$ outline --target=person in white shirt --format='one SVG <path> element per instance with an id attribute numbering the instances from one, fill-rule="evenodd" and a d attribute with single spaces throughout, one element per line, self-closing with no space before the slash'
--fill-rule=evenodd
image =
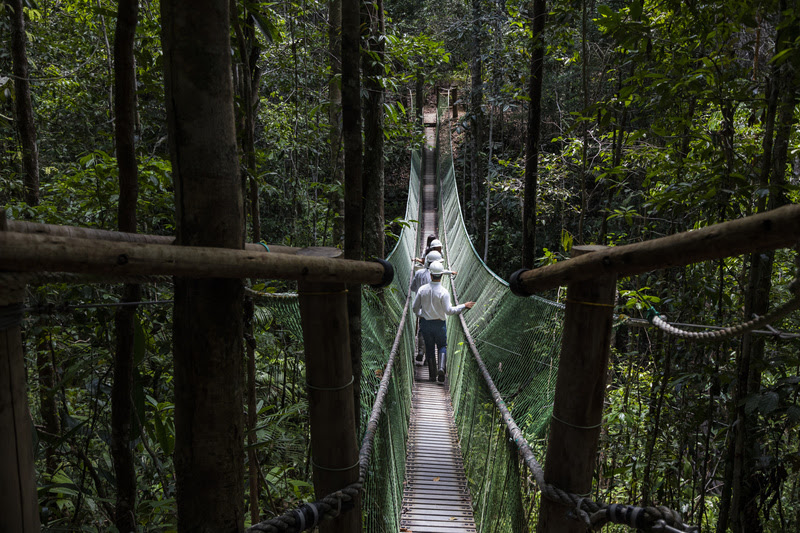
<path id="1" fill-rule="evenodd" d="M 429 283 L 431 279 L 429 267 L 432 262 L 443 260 L 440 251 L 432 250 L 425 257 L 425 261 L 424 268 L 416 271 L 410 285 L 409 289 L 412 294 L 411 298 L 413 303 L 416 293 L 420 287 Z M 424 340 L 420 331 L 418 334 L 417 345 L 418 350 L 416 360 L 418 365 L 422 365 L 425 353 Z"/>
<path id="2" fill-rule="evenodd" d="M 450 294 L 441 284 L 442 276 L 446 273 L 453 273 L 445 270 L 441 261 L 433 261 L 429 267 L 431 282 L 420 287 L 413 302 L 412 310 L 420 319 L 420 327 L 424 340 L 430 380 L 443 383 L 445 379 L 447 342 L 446 333 L 446 316 L 455 315 L 473 307 L 475 303 L 471 301 L 453 307 L 450 302 Z M 437 372 L 436 357 L 436 347 L 438 347 L 439 363 Z"/>

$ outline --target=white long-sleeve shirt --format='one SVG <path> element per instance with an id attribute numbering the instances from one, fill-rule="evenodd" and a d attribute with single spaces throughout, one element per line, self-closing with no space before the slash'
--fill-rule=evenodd
<path id="1" fill-rule="evenodd" d="M 427 320 L 446 320 L 447 315 L 455 315 L 461 313 L 465 308 L 465 304 L 460 304 L 456 306 L 451 306 L 450 301 L 450 293 L 438 282 L 431 282 L 421 287 L 418 292 L 412 306 L 413 312 L 418 316 Z"/>

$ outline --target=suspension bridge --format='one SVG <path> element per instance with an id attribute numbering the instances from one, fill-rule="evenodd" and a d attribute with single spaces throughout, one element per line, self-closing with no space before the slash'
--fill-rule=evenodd
<path id="1" fill-rule="evenodd" d="M 426 130 L 429 146 L 412 156 L 405 220 L 422 222 L 403 230 L 396 247 L 384 263 L 365 263 L 305 255 L 291 248 L 264 253 L 257 244 L 243 251 L 195 250 L 188 256 L 165 243 L 132 245 L 109 232 L 106 250 L 94 252 L 77 227 L 65 236 L 53 236 L 53 229 L 11 223 L 0 235 L 0 269 L 25 274 L 3 278 L 5 314 L 1 334 L 14 337 L 20 328 L 19 290 L 27 283 L 46 282 L 46 272 L 70 272 L 106 281 L 161 275 L 251 277 L 297 279 L 302 281 L 298 295 L 251 294 L 299 336 L 310 331 L 309 302 L 324 303 L 339 297 L 318 290 L 319 285 L 344 283 L 385 284 L 390 264 L 394 282 L 380 290 L 363 292 L 362 308 L 361 419 L 354 422 L 360 448 L 355 457 L 326 456 L 322 447 L 314 446 L 314 466 L 344 483 L 316 501 L 252 526 L 249 531 L 305 531 L 360 506 L 365 532 L 516 532 L 532 530 L 538 520 L 540 531 L 580 531 L 612 522 L 650 531 L 693 531 L 676 512 L 665 508 L 595 502 L 589 497 L 595 449 L 602 423 L 603 392 L 617 276 L 753 250 L 741 244 L 742 235 L 756 235 L 759 249 L 791 246 L 797 239 L 800 214 L 796 205 L 774 214 L 726 223 L 739 237 L 730 240 L 724 224 L 681 241 L 682 256 L 623 247 L 610 253 L 592 249 L 561 265 L 516 273 L 510 284 L 493 274 L 474 251 L 460 212 L 449 131 L 440 121 Z M 448 318 L 448 368 L 445 386 L 426 381 L 427 373 L 414 365 L 416 320 L 410 313 L 409 285 L 424 236 L 435 232 L 443 242 L 446 262 L 458 275 L 443 281 L 457 300 L 478 302 L 468 314 Z M 0 450 L 15 449 L 15 454 L 0 453 L 0 486 L 20 487 L 0 509 L 30 514 L 30 461 L 19 453 L 32 444 L 6 431 L 0 439 Z M 321 386 L 312 380 L 309 360 L 309 395 L 317 395 L 310 408 L 342 393 L 353 378 L 342 374 L 343 387 Z M 531 294 L 561 284 L 569 285 L 566 306 Z M 27 402 L 17 383 L 2 391 L 2 406 Z M 22 348 L 10 341 L 0 356 L 13 367 Z M 24 417 L 17 410 L 1 427 L 25 427 Z M 305 351 L 325 354 L 326 347 L 307 340 Z M 326 459 L 353 466 L 326 468 Z M 9 371 L 10 380 L 25 378 Z M 547 472 L 538 464 L 546 456 Z M 570 365 L 569 375 L 558 368 Z"/>

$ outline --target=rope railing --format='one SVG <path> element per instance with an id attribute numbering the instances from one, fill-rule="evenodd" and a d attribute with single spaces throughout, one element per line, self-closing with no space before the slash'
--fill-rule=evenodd
<path id="1" fill-rule="evenodd" d="M 660 506 L 641 507 L 626 505 L 598 503 L 585 495 L 579 495 L 565 491 L 545 481 L 544 472 L 526 438 L 514 419 L 479 352 L 463 314 L 458 319 L 471 353 L 489 390 L 491 396 L 524 463 L 531 473 L 537 486 L 544 497 L 571 509 L 570 516 L 584 523 L 588 528 L 598 529 L 610 522 L 627 526 L 649 532 L 686 533 L 697 531 L 697 527 L 684 523 L 679 513 L 666 507 Z M 448 250 L 447 224 L 440 224 L 440 237 L 444 244 L 444 249 Z M 454 282 L 450 284 L 455 301 L 459 302 L 458 291 Z M 440 192 L 440 209 L 442 209 L 442 196 Z"/>
<path id="2" fill-rule="evenodd" d="M 665 317 L 657 312 L 653 314 L 651 320 L 652 324 L 666 333 L 685 339 L 703 341 L 714 341 L 744 334 L 756 330 L 761 327 L 775 322 L 792 312 L 800 308 L 800 280 L 795 280 L 790 287 L 793 297 L 787 302 L 765 315 L 756 317 L 744 323 L 711 331 L 695 332 L 680 329 L 668 323 Z"/>
<path id="3" fill-rule="evenodd" d="M 370 464 L 373 459 L 376 439 L 386 406 L 386 400 L 393 377 L 397 378 L 396 365 L 400 354 L 402 339 L 408 324 L 408 310 L 410 306 L 410 293 L 407 289 L 413 276 L 413 268 L 410 268 L 413 252 L 418 246 L 419 236 L 413 228 L 408 227 L 403 229 L 400 239 L 388 259 L 396 258 L 409 266 L 409 274 L 408 279 L 397 277 L 397 281 L 404 281 L 405 285 L 400 287 L 406 294 L 392 346 L 382 370 L 381 377 L 363 436 L 358 458 L 359 470 L 358 480 L 314 502 L 306 503 L 279 516 L 262 521 L 249 527 L 246 532 L 292 533 L 314 529 L 321 521 L 333 519 L 351 507 L 354 499 L 364 494 Z M 414 221 L 419 208 L 419 195 L 412 178 L 409 189 L 409 197 L 405 218 Z M 247 289 L 247 293 L 254 297 L 269 301 L 284 301 L 296 298 L 296 293 L 271 293 Z M 412 177 L 418 176 L 419 166 L 419 156 L 413 154 L 410 172 Z M 395 264 L 396 271 L 400 271 L 399 264 Z M 362 305 L 362 312 L 368 308 Z M 362 385 L 362 394 L 365 389 Z"/>
<path id="4" fill-rule="evenodd" d="M 383 372 L 359 453 L 359 477 L 357 481 L 314 502 L 304 504 L 300 507 L 286 512 L 279 516 L 255 524 L 245 531 L 249 532 L 286 533 L 297 533 L 315 528 L 321 521 L 335 518 L 356 498 L 363 489 L 373 451 L 373 447 L 385 401 L 407 319 L 411 293 L 408 291 L 395 338 Z M 259 296 L 268 297 L 275 297 L 275 293 L 262 293 L 251 291 Z M 291 297 L 291 294 L 284 294 L 279 297 Z"/>

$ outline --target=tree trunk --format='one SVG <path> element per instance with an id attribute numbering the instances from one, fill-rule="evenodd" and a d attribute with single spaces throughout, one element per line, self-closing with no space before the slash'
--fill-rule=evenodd
<path id="1" fill-rule="evenodd" d="M 363 65 L 366 93 L 364 115 L 364 136 L 365 140 L 363 165 L 364 187 L 364 252 L 366 257 L 384 258 L 384 115 L 383 111 L 384 99 L 384 90 L 382 86 L 382 80 L 384 69 L 384 21 L 383 0 L 379 0 L 375 3 L 364 3 L 365 24 L 370 30 L 363 56 Z"/>
<path id="2" fill-rule="evenodd" d="M 345 194 L 345 243 L 344 254 L 346 259 L 359 260 L 363 258 L 363 211 L 362 150 L 360 97 L 360 13 L 358 0 L 342 0 L 342 100 L 343 122 Z M 360 421 L 361 336 L 361 285 L 351 283 L 348 287 L 348 313 L 350 333 L 351 357 L 354 380 L 353 394 L 356 420 Z"/>
<path id="3" fill-rule="evenodd" d="M 490 234 L 490 215 L 491 193 L 492 184 L 491 181 L 491 168 L 493 153 L 494 113 L 495 115 L 494 103 L 488 108 L 490 109 L 489 128 L 487 168 L 488 170 L 486 180 L 486 204 L 484 224 L 484 244 L 483 261 L 488 262 L 488 257 Z"/>
<path id="4" fill-rule="evenodd" d="M 344 154 L 342 146 L 342 94 L 341 79 L 342 69 L 341 56 L 342 4 L 342 0 L 329 0 L 329 23 L 328 27 L 329 45 L 329 56 L 331 63 L 331 77 L 328 83 L 330 101 L 328 114 L 330 123 L 329 143 L 330 147 L 330 172 L 332 189 L 329 195 L 329 209 L 332 215 L 331 233 L 332 237 L 332 246 L 338 247 L 342 245 L 344 233 L 344 202 L 341 185 L 344 181 Z M 338 182 L 339 187 L 335 186 Z"/>
<path id="5" fill-rule="evenodd" d="M 26 38 L 23 5 L 22 0 L 6 0 L 11 13 L 11 51 L 13 63 L 15 94 L 15 108 L 17 127 L 20 137 L 22 152 L 22 164 L 24 191 L 24 201 L 29 205 L 34 206 L 39 204 L 39 172 L 38 149 L 36 142 L 36 131 L 31 96 L 29 77 L 29 67 L 26 50 Z"/>
<path id="6" fill-rule="evenodd" d="M 745 334 L 742 340 L 741 357 L 742 361 L 737 382 L 736 399 L 736 415 L 732 488 L 731 521 L 734 531 L 760 532 L 764 530 L 758 510 L 761 488 L 756 481 L 755 463 L 759 448 L 759 437 L 761 432 L 754 418 L 758 413 L 748 415 L 743 404 L 745 397 L 759 392 L 764 368 L 765 341 L 763 337 Z M 795 53 L 794 58 L 773 66 L 772 76 L 767 85 L 767 106 L 761 175 L 758 188 L 770 190 L 768 200 L 761 196 L 756 207 L 757 212 L 774 209 L 788 203 L 785 191 L 785 173 L 788 160 L 788 148 L 791 132 L 796 122 L 794 111 L 800 91 L 797 86 L 798 80 L 797 70 L 800 60 Z M 749 282 L 745 300 L 745 320 L 749 320 L 754 314 L 762 316 L 768 312 L 774 252 L 770 251 L 762 254 L 751 254 Z M 798 29 L 793 25 L 787 25 L 778 31 L 775 54 L 779 54 L 797 37 Z M 782 1 L 781 13 L 794 12 L 787 10 L 789 2 Z"/>
<path id="7" fill-rule="evenodd" d="M 135 147 L 136 101 L 136 79 L 134 57 L 134 43 L 138 14 L 138 0 L 121 0 L 118 5 L 118 13 L 114 45 L 114 95 L 115 137 L 120 189 L 118 209 L 118 229 L 123 232 L 136 233 L 137 229 L 136 207 L 138 196 L 138 174 Z M 112 390 L 112 453 L 116 479 L 115 525 L 120 532 L 136 531 L 136 477 L 133 452 L 130 445 L 133 404 L 134 345 L 136 306 L 123 306 L 115 310 L 116 349 Z M 136 284 L 125 284 L 121 301 L 134 302 L 140 299 L 140 286 Z"/>
<path id="8" fill-rule="evenodd" d="M 476 235 L 479 227 L 477 210 L 480 202 L 480 189 L 479 182 L 482 177 L 480 151 L 482 147 L 484 118 L 482 108 L 483 99 L 482 62 L 482 34 L 483 30 L 482 23 L 483 13 L 482 0 L 472 0 L 472 11 L 471 58 L 471 87 L 470 110 L 471 131 L 469 156 L 470 160 L 470 192 L 471 208 L 469 212 L 470 233 Z"/>
<path id="9" fill-rule="evenodd" d="M 243 287 L 240 279 L 200 279 L 176 278 L 173 340 L 175 375 L 175 464 L 179 531 L 241 531 L 243 527 L 244 505 L 242 390 Z M 176 200 L 177 244 L 184 246 L 208 246 L 242 249 L 244 244 L 242 191 L 237 153 L 231 72 L 229 0 L 167 0 L 162 3 L 166 103 Z"/>
<path id="10" fill-rule="evenodd" d="M 532 25 L 533 43 L 529 91 L 530 101 L 529 105 L 526 147 L 524 196 L 523 214 L 522 263 L 523 268 L 534 268 L 535 254 L 536 203 L 538 183 L 538 154 L 541 131 L 541 108 L 544 44 L 542 40 L 547 12 L 546 0 L 534 0 Z"/>
<path id="11" fill-rule="evenodd" d="M 241 76 L 237 89 L 241 104 L 236 122 L 240 124 L 243 161 L 241 182 L 244 188 L 249 185 L 249 206 L 252 242 L 261 242 L 260 223 L 259 194 L 256 178 L 255 119 L 259 102 L 257 60 L 261 52 L 252 25 L 247 23 L 248 13 L 246 7 L 243 12 L 244 28 L 240 22 L 235 0 L 231 0 L 231 14 L 239 52 Z M 260 481 L 256 442 L 257 408 L 255 370 L 255 352 L 256 344 L 253 325 L 255 308 L 252 296 L 245 297 L 243 316 L 244 339 L 246 344 L 247 372 L 246 394 L 247 398 L 247 421 L 249 508 L 251 523 L 257 523 L 260 519 Z"/>

